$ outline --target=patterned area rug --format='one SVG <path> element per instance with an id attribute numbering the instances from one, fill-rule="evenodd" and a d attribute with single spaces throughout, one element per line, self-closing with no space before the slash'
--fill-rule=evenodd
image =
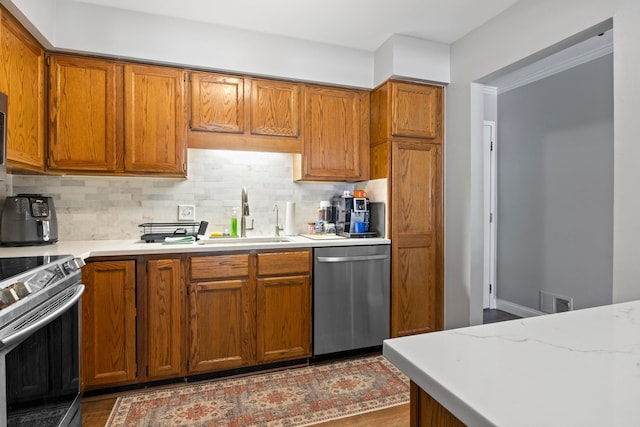
<path id="1" fill-rule="evenodd" d="M 398 405 L 409 402 L 409 380 L 382 356 L 369 357 L 293 369 L 272 373 L 253 375 L 236 379 L 211 381 L 119 397 L 111 413 L 107 427 L 133 426 L 139 427 L 146 426 L 160 427 L 179 426 L 197 427 L 212 426 L 248 427 L 253 426 L 304 426 Z"/>

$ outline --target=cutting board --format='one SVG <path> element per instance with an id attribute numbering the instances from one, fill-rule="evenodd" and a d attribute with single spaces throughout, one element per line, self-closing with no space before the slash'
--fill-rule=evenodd
<path id="1" fill-rule="evenodd" d="M 346 237 L 336 235 L 334 234 L 300 234 L 300 236 L 310 239 L 317 240 L 334 240 L 343 239 Z"/>

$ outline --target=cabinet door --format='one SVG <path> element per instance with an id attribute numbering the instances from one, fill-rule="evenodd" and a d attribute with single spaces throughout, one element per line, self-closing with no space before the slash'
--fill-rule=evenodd
<path id="1" fill-rule="evenodd" d="M 42 171 L 44 166 L 45 87 L 44 50 L 30 34 L 8 13 L 3 8 L 1 12 L 0 39 L 1 44 L 0 49 L 0 90 L 8 95 L 7 136 L 7 163 L 9 167 L 16 167 Z"/>
<path id="2" fill-rule="evenodd" d="M 307 86 L 305 90 L 305 118 L 303 136 L 303 149 L 300 167 L 301 167 L 300 179 L 338 181 L 360 181 L 368 178 L 368 160 L 369 156 L 368 145 L 368 94 L 358 91 Z"/>
<path id="3" fill-rule="evenodd" d="M 182 176 L 186 176 L 186 121 L 184 103 L 184 71 L 176 69 L 141 65 L 128 64 L 124 66 L 125 78 L 125 171 L 137 173 L 146 172 Z"/>
<path id="4" fill-rule="evenodd" d="M 265 363 L 311 356 L 311 306 L 310 275 L 300 275 L 296 276 L 259 278 L 257 282 L 257 333 L 258 363 Z"/>
<path id="5" fill-rule="evenodd" d="M 442 87 L 398 82 L 391 82 L 391 137 L 406 137 L 428 139 L 434 142 L 441 142 L 442 128 Z"/>
<path id="6" fill-rule="evenodd" d="M 414 144 L 394 142 L 392 150 L 391 207 L 391 230 L 392 252 L 391 332 L 393 337 L 439 330 L 443 328 L 443 256 L 442 185 L 441 154 L 439 145 L 431 144 Z"/>
<path id="7" fill-rule="evenodd" d="M 190 126 L 192 130 L 213 132 L 234 133 L 244 133 L 244 78 L 208 73 L 191 73 L 191 117 Z"/>
<path id="8" fill-rule="evenodd" d="M 248 280 L 228 280 L 221 281 L 198 283 L 192 283 L 189 287 L 189 318 L 190 340 L 189 373 L 193 374 L 247 366 L 253 363 L 255 348 L 253 333 L 254 303 L 251 298 Z"/>
<path id="9" fill-rule="evenodd" d="M 81 358 L 83 383 L 85 387 L 125 384 L 135 381 L 137 376 L 136 353 L 136 301 L 135 260 L 90 262 L 83 268 L 83 281 L 86 287 L 82 299 L 82 349 Z"/>
<path id="10" fill-rule="evenodd" d="M 121 141 L 118 134 L 118 115 L 122 110 L 121 99 L 117 94 L 122 92 L 121 77 L 114 62 L 96 59 L 61 56 L 51 56 L 49 67 L 49 148 L 48 165 L 50 169 L 78 170 L 83 171 L 114 171 L 116 167 L 116 144 Z"/>
<path id="11" fill-rule="evenodd" d="M 253 79 L 249 81 L 251 86 L 250 129 L 251 134 L 256 135 L 299 137 L 300 95 L 300 86 L 293 83 Z"/>
<path id="12" fill-rule="evenodd" d="M 147 362 L 149 379 L 182 376 L 185 372 L 185 354 L 184 350 L 186 339 L 183 317 L 186 288 L 182 272 L 182 264 L 180 259 L 147 260 Z"/>

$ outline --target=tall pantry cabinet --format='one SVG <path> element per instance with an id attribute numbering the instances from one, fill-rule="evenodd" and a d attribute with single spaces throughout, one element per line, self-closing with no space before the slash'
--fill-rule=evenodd
<path id="1" fill-rule="evenodd" d="M 394 337 L 443 330 L 444 316 L 443 158 L 442 153 L 443 131 L 443 87 L 389 80 L 371 92 L 371 166 L 371 179 L 388 178 L 388 187 L 390 238 L 392 243 L 391 282 L 391 335 Z"/>

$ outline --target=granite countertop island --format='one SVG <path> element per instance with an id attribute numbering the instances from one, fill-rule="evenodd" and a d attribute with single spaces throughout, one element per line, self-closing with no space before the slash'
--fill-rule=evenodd
<path id="1" fill-rule="evenodd" d="M 15 247 L 0 247 L 0 258 L 31 256 L 62 255 L 70 254 L 85 259 L 90 257 L 107 256 L 140 255 L 182 253 L 215 252 L 240 251 L 263 249 L 288 249 L 339 246 L 371 245 L 390 244 L 390 240 L 382 238 L 317 238 L 313 239 L 300 236 L 286 236 L 279 239 L 271 236 L 257 236 L 246 238 L 219 238 L 205 239 L 192 243 L 169 244 L 157 243 L 149 243 L 139 240 L 97 240 L 75 241 L 61 241 L 51 244 Z"/>
<path id="2" fill-rule="evenodd" d="M 599 426 L 640 426 L 640 301 L 636 301 L 543 316 L 391 339 L 384 342 L 383 354 L 411 379 L 412 383 L 446 409 L 456 418 L 469 426 Z M 413 425 L 446 425 L 432 422 L 422 423 L 414 421 Z M 412 393 L 412 411 L 417 403 Z"/>

